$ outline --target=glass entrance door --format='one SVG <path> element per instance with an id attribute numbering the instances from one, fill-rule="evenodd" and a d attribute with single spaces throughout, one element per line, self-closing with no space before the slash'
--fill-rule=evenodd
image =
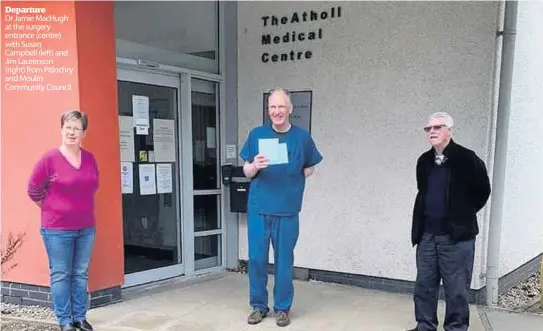
<path id="1" fill-rule="evenodd" d="M 118 69 L 118 96 L 121 162 L 123 219 L 125 264 L 125 287 L 183 275 L 185 270 L 182 249 L 182 229 L 181 214 L 182 204 L 180 146 L 180 132 L 179 113 L 181 80 L 179 76 L 171 76 L 135 70 Z"/>
<path id="2" fill-rule="evenodd" d="M 222 243 L 224 236 L 224 231 L 222 222 L 220 166 L 220 144 L 219 105 L 218 83 L 194 78 L 191 81 L 191 105 L 193 156 L 193 185 L 194 227 L 194 270 L 201 270 L 222 265 Z"/>

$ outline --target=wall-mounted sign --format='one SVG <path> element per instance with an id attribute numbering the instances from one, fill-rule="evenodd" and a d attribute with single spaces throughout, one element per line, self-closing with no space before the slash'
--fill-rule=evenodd
<path id="1" fill-rule="evenodd" d="M 293 105 L 293 109 L 292 113 L 290 117 L 290 121 L 292 124 L 305 129 L 311 134 L 311 122 L 312 100 L 312 91 L 290 91 L 290 95 L 291 101 Z M 263 93 L 263 124 L 271 124 L 268 112 L 268 100 L 270 93 Z"/>
<path id="2" fill-rule="evenodd" d="M 262 46 L 266 47 L 266 51 L 262 53 L 261 59 L 262 63 L 289 62 L 311 59 L 314 53 L 309 49 L 301 50 L 293 44 L 300 43 L 307 45 L 307 44 L 324 38 L 324 30 L 321 21 L 340 19 L 342 16 L 342 10 L 341 6 L 334 6 L 320 11 L 312 10 L 300 12 L 294 12 L 288 15 L 267 15 L 261 17 L 262 25 L 266 30 L 261 37 L 261 42 Z M 274 45 L 284 45 L 281 51 L 276 53 L 267 49 Z M 278 30 L 277 27 L 282 27 L 286 25 L 292 25 L 292 30 L 289 28 Z M 298 49 L 285 50 L 290 43 Z M 302 27 L 305 24 L 314 24 L 318 26 Z M 297 30 L 299 26 L 302 30 Z"/>

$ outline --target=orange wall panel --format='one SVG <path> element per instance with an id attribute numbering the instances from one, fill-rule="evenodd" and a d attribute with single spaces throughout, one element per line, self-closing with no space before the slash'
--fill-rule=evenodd
<path id="1" fill-rule="evenodd" d="M 67 16 L 69 21 L 62 23 L 39 23 L 51 24 L 53 32 L 62 34 L 61 39 L 35 39 L 27 41 L 42 42 L 41 50 L 68 51 L 66 56 L 51 56 L 55 67 L 73 68 L 72 74 L 46 73 L 40 74 L 45 81 L 36 84 L 44 86 L 48 84 L 70 86 L 68 91 L 25 91 L 9 90 L 6 67 L 17 67 L 18 64 L 6 64 L 7 59 L 18 59 L 5 51 L 24 50 L 18 45 L 5 46 L 7 42 L 22 40 L 7 38 L 11 30 L 6 30 L 6 26 L 16 23 L 4 21 L 2 25 L 2 61 L 1 136 L 1 235 L 3 248 L 10 232 L 16 235 L 20 230 L 26 233 L 25 241 L 13 260 L 18 265 L 2 276 L 3 280 L 45 286 L 49 286 L 49 274 L 46 255 L 39 232 L 40 219 L 39 210 L 27 197 L 26 190 L 28 177 L 34 164 L 45 151 L 60 145 L 60 114 L 66 110 L 79 109 L 89 114 L 89 131 L 84 145 L 96 155 L 101 174 L 96 210 L 98 232 L 89 279 L 91 291 L 121 284 L 124 275 L 123 266 L 120 174 L 115 51 L 115 34 L 112 2 L 96 2 L 76 3 L 72 1 L 44 2 L 11 1 L 2 3 L 2 16 L 6 11 L 6 7 L 21 8 L 25 7 L 45 8 L 47 15 Z M 8 82 L 14 85 L 37 85 L 29 82 Z M 43 56 L 26 56 L 25 59 L 48 58 Z"/>
<path id="2" fill-rule="evenodd" d="M 90 269 L 89 286 L 92 291 L 121 284 L 124 277 L 124 266 L 121 185 L 120 171 L 119 130 L 117 99 L 117 83 L 114 15 L 112 2 L 76 2 L 76 10 L 79 70 L 80 108 L 89 115 L 90 129 L 84 145 L 95 153 L 100 171 L 100 188 L 97 194 L 96 206 L 97 228 L 98 234 Z"/>
<path id="3" fill-rule="evenodd" d="M 71 76 L 48 74 L 42 75 L 48 84 L 72 84 L 72 91 L 52 92 L 24 91 L 8 91 L 5 70 L 2 70 L 1 131 L 2 138 L 1 147 L 1 183 L 2 189 L 1 216 L 2 244 L 5 248 L 7 235 L 11 232 L 15 234 L 23 230 L 26 234 L 25 241 L 15 257 L 16 267 L 3 275 L 2 280 L 48 286 L 49 282 L 49 275 L 47 259 L 39 231 L 40 215 L 38 207 L 30 201 L 26 193 L 27 181 L 33 165 L 45 151 L 60 144 L 60 114 L 65 110 L 79 108 L 76 37 L 75 30 L 75 8 L 71 2 L 2 2 L 2 16 L 5 16 L 5 7 L 44 7 L 49 14 L 69 16 L 69 21 L 54 28 L 62 34 L 62 39 L 41 39 L 43 49 L 67 50 L 69 57 L 54 57 L 54 65 L 75 68 Z M 17 66 L 4 64 L 8 58 L 6 52 L 11 49 L 22 50 L 23 48 L 8 48 L 3 46 L 8 42 L 22 39 L 6 39 L 6 25 L 9 23 L 4 20 L 2 27 L 2 64 L 4 68 Z M 34 59 L 45 58 L 39 56 L 28 56 L 23 59 Z M 32 85 L 32 83 L 14 83 L 20 85 Z M 10 59 L 17 58 L 13 55 Z"/>

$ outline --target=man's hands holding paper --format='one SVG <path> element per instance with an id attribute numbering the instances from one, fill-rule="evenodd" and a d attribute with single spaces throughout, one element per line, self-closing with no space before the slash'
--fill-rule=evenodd
<path id="1" fill-rule="evenodd" d="M 279 139 L 275 138 L 269 139 L 258 139 L 258 150 L 259 152 L 254 158 L 252 163 L 246 162 L 244 166 L 244 172 L 247 177 L 252 178 L 262 169 L 266 168 L 271 165 L 286 164 L 289 162 L 288 157 L 287 143 L 279 143 Z"/>
<path id="2" fill-rule="evenodd" d="M 269 161 L 264 155 L 258 154 L 254 159 L 252 163 L 246 162 L 245 163 L 243 168 L 245 175 L 249 178 L 255 177 L 259 170 L 268 167 L 269 163 Z"/>
<path id="3" fill-rule="evenodd" d="M 264 155 L 259 154 L 254 158 L 253 163 L 253 164 L 257 170 L 259 170 L 268 167 L 269 161 Z"/>

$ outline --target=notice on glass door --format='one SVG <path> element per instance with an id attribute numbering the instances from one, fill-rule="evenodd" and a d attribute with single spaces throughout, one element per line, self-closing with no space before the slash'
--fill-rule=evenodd
<path id="1" fill-rule="evenodd" d="M 134 141 L 134 133 L 133 129 L 134 125 L 133 117 L 123 116 L 119 116 L 119 129 L 120 143 L 121 161 L 126 162 L 135 162 Z"/>
<path id="2" fill-rule="evenodd" d="M 172 193 L 173 189 L 172 176 L 172 163 L 165 163 L 156 165 L 157 185 L 157 191 L 159 194 L 168 193 Z"/>
<path id="3" fill-rule="evenodd" d="M 122 190 L 122 194 L 132 194 L 133 192 L 133 166 L 131 162 L 121 162 L 121 168 Z"/>
<path id="4" fill-rule="evenodd" d="M 206 127 L 206 146 L 208 149 L 212 149 L 216 148 L 216 129 L 213 127 Z"/>
<path id="5" fill-rule="evenodd" d="M 140 195 L 151 195 L 156 194 L 156 183 L 155 168 L 155 164 L 139 164 L 139 177 L 140 191 Z"/>
<path id="6" fill-rule="evenodd" d="M 149 98 L 146 96 L 133 95 L 132 98 L 134 125 L 136 128 L 136 135 L 148 135 L 149 125 L 150 125 L 149 116 Z"/>
<path id="7" fill-rule="evenodd" d="M 155 162 L 176 162 L 175 143 L 175 120 L 157 119 L 153 119 L 153 136 L 154 154 L 154 158 Z"/>

